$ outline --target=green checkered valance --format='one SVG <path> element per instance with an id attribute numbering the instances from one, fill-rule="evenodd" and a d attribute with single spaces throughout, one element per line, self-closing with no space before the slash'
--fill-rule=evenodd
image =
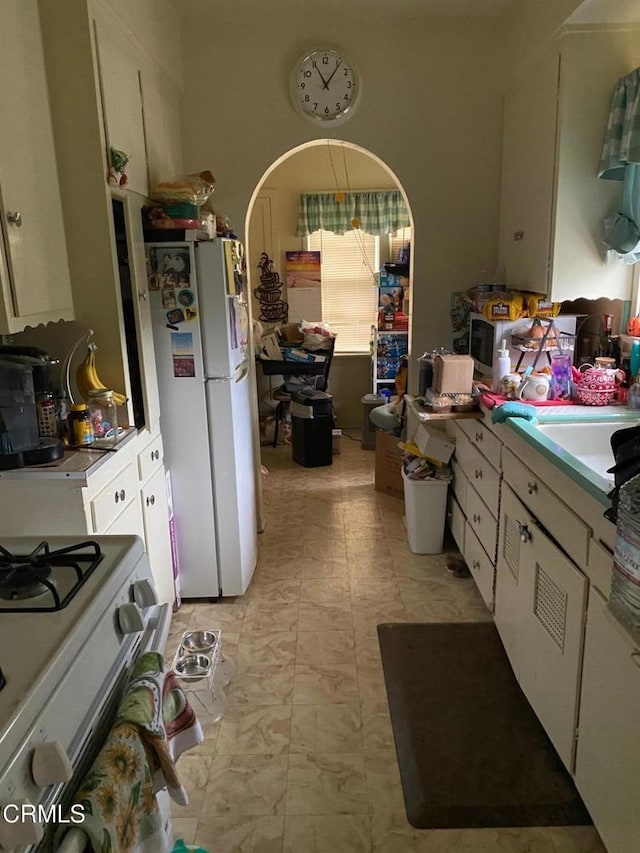
<path id="1" fill-rule="evenodd" d="M 297 235 L 303 237 L 319 230 L 326 230 L 339 235 L 355 229 L 352 220 L 357 220 L 362 231 L 375 235 L 389 233 L 410 225 L 410 216 L 400 191 L 358 191 L 345 193 L 313 193 L 301 195 L 298 220 Z"/>

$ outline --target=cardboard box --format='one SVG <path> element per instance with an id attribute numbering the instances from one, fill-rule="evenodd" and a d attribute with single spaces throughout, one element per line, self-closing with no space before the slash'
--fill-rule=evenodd
<path id="1" fill-rule="evenodd" d="M 473 385 L 474 360 L 470 355 L 436 355 L 433 360 L 434 364 L 432 387 L 436 392 L 445 394 L 456 393 L 471 393 Z"/>
<path id="2" fill-rule="evenodd" d="M 416 445 L 424 456 L 447 465 L 455 449 L 455 444 L 448 440 L 446 432 L 421 422 L 418 425 L 413 440 Z"/>
<path id="3" fill-rule="evenodd" d="M 402 465 L 403 453 L 398 446 L 400 438 L 383 431 L 376 431 L 375 465 L 375 490 L 404 499 L 404 486 L 402 478 Z"/>

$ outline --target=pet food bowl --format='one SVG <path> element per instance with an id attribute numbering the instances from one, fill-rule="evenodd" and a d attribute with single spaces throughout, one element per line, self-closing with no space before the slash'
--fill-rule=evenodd
<path id="1" fill-rule="evenodd" d="M 178 659 L 175 665 L 175 671 L 179 678 L 185 681 L 196 681 L 207 677 L 211 668 L 211 661 L 205 654 L 188 654 Z"/>
<path id="2" fill-rule="evenodd" d="M 183 634 L 181 645 L 185 652 L 192 653 L 204 653 L 209 654 L 215 646 L 217 641 L 216 635 L 211 631 L 190 631 Z"/>

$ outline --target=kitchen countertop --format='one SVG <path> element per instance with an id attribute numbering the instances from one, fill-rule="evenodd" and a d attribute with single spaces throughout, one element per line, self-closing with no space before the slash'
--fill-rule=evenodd
<path id="1" fill-rule="evenodd" d="M 604 507 L 610 507 L 610 500 L 607 496 L 612 487 L 612 483 L 584 464 L 581 460 L 564 449 L 537 428 L 537 424 L 521 418 L 508 418 L 505 422 L 505 426 L 521 437 L 586 491 Z M 569 405 L 553 407 L 537 407 L 538 424 L 575 424 L 577 428 L 581 424 L 602 422 L 619 423 L 621 429 L 640 423 L 640 413 L 625 406 L 607 406 L 599 407 Z M 488 418 L 491 411 L 485 410 Z"/>
<path id="2" fill-rule="evenodd" d="M 139 434 L 135 428 L 127 428 L 113 450 L 93 449 L 89 448 L 77 450 L 71 448 L 65 449 L 64 456 L 55 462 L 46 465 L 30 466 L 0 471 L 0 480 L 66 480 L 70 479 L 85 480 L 89 475 L 93 474 L 115 454 L 131 442 Z"/>

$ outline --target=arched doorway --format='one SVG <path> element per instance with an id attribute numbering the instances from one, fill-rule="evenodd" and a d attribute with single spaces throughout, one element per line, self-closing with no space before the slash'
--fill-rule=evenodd
<path id="1" fill-rule="evenodd" d="M 274 268 L 285 281 L 285 252 L 305 249 L 303 238 L 296 236 L 300 193 L 321 192 L 342 192 L 372 190 L 400 190 L 409 211 L 412 231 L 413 220 L 407 195 L 393 171 L 371 151 L 343 140 L 316 139 L 303 144 L 288 151 L 271 164 L 257 184 L 247 209 L 245 228 L 249 281 L 252 294 L 260 282 L 258 264 L 262 252 L 266 252 L 273 261 Z M 357 427 L 362 423 L 361 397 L 372 390 L 373 383 L 371 358 L 367 341 L 366 351 L 336 356 L 332 362 L 330 383 L 337 415 L 337 425 L 346 429 Z M 256 419 L 264 425 L 265 418 L 274 407 L 271 399 L 272 381 L 263 379 L 259 368 L 257 372 Z M 252 317 L 258 319 L 260 306 L 253 296 Z M 381 254 L 381 260 L 391 260 L 387 244 Z M 260 457 L 260 438 L 258 434 L 255 448 L 256 458 Z M 282 299 L 287 301 L 286 283 L 282 289 Z M 323 317 L 304 317 L 308 320 L 319 320 Z M 372 310 L 371 323 L 376 318 Z"/>

